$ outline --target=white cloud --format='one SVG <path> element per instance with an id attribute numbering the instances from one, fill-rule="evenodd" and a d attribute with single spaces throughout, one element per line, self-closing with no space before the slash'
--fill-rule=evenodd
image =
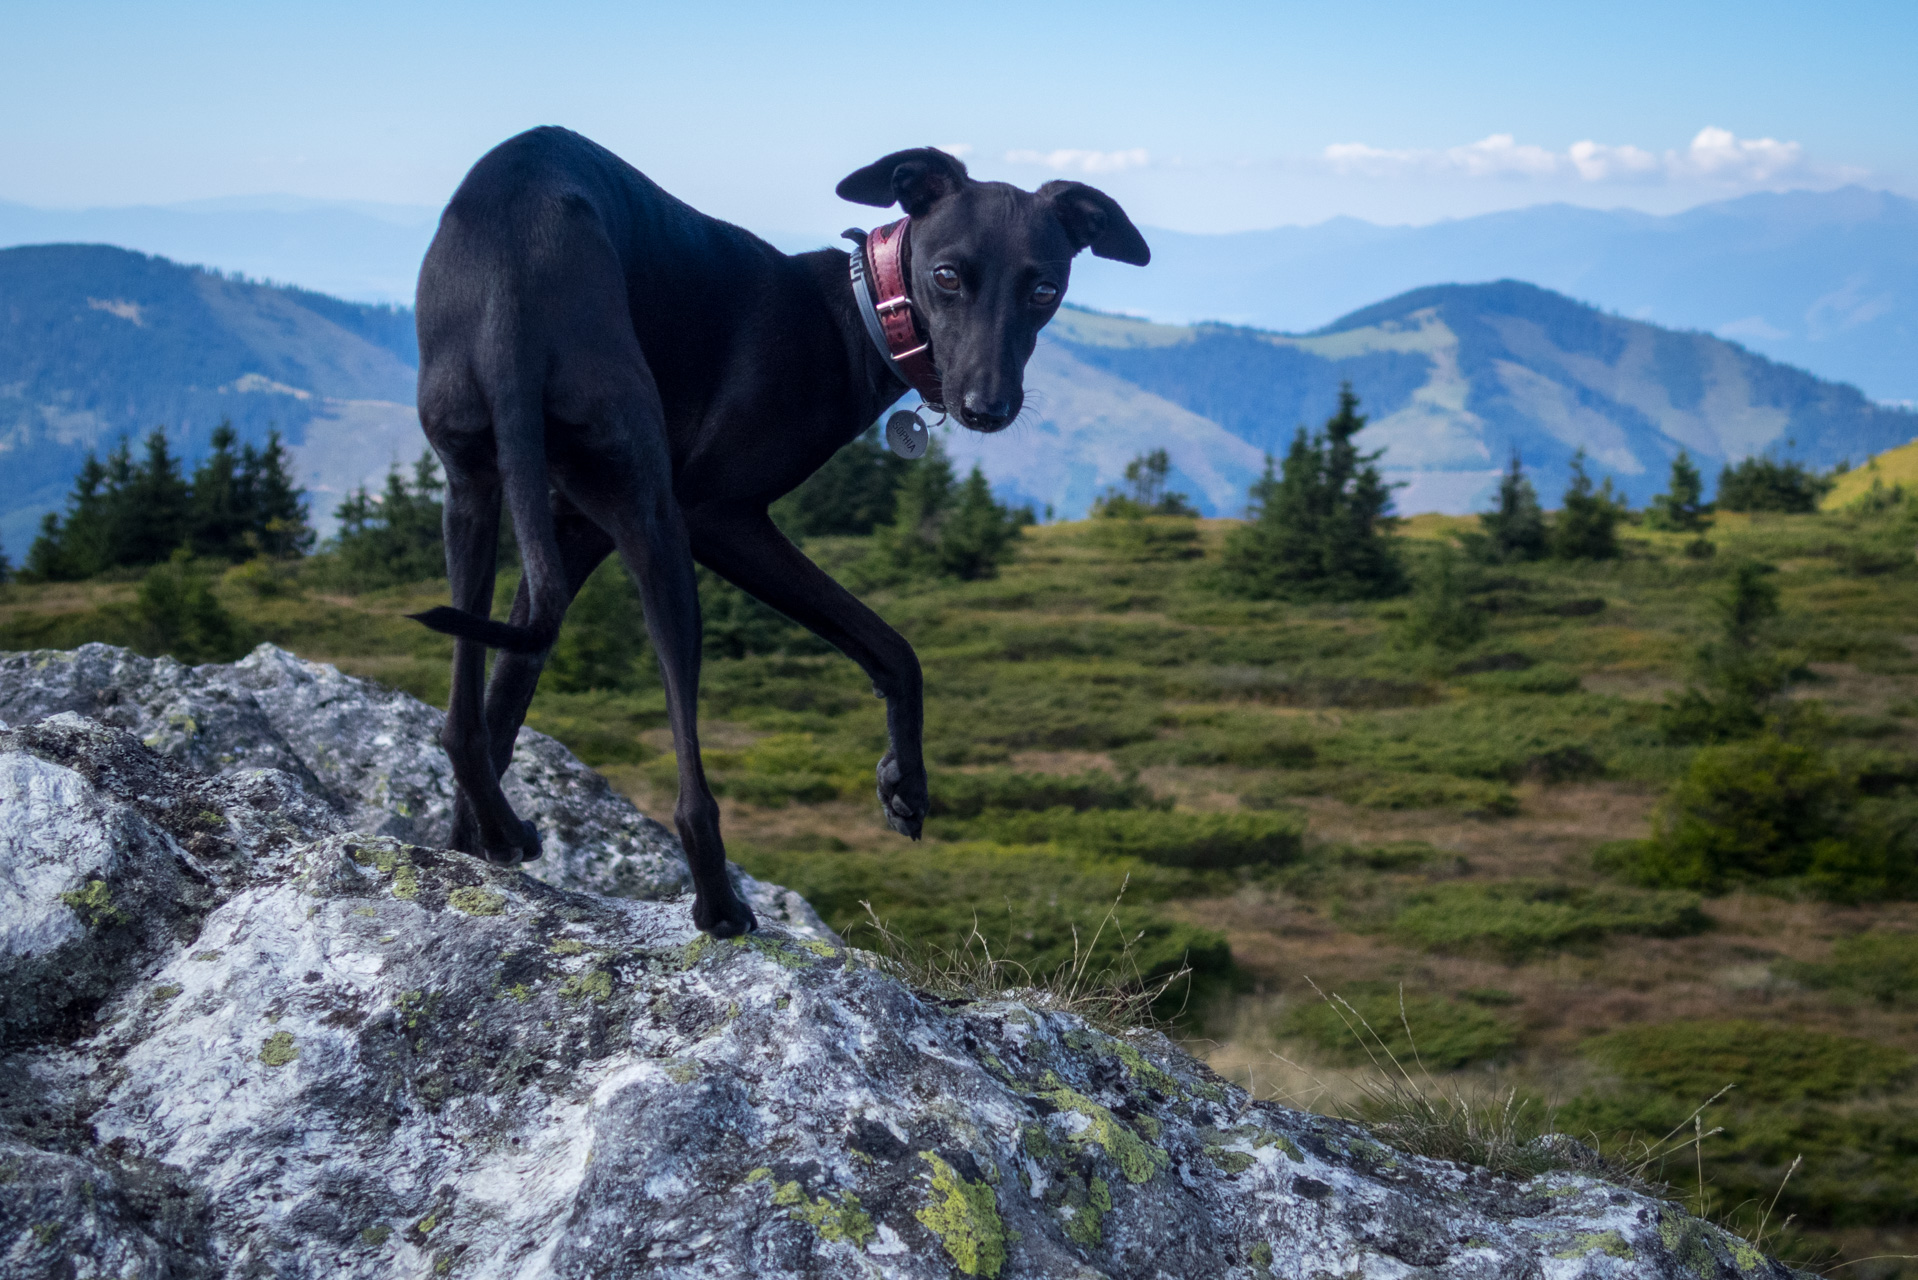
<path id="1" fill-rule="evenodd" d="M 1562 160 L 1557 154 L 1536 145 L 1517 143 L 1513 134 L 1496 134 L 1470 144 L 1443 149 L 1380 149 L 1360 143 L 1334 144 L 1325 148 L 1324 158 L 1337 173 L 1389 178 L 1406 174 L 1453 174 L 1472 177 L 1546 177 L 1558 172 Z"/>
<path id="2" fill-rule="evenodd" d="M 1150 162 L 1149 152 L 1141 147 L 1123 150 L 1106 151 L 1071 149 L 1060 149 L 1047 152 L 1032 150 L 1014 150 L 1006 152 L 1005 159 L 1010 164 L 1039 166 L 1062 172 L 1080 172 L 1090 174 L 1113 173 L 1147 166 Z"/>
<path id="3" fill-rule="evenodd" d="M 1707 126 L 1698 133 L 1683 156 L 1668 152 L 1668 163 L 1688 169 L 1693 173 L 1722 181 L 1760 183 L 1791 175 L 1804 167 L 1803 152 L 1800 144 L 1767 138 L 1740 140 L 1728 130 Z"/>
<path id="4" fill-rule="evenodd" d="M 937 145 L 937 149 L 962 160 L 976 149 L 971 143 L 949 143 Z"/>
<path id="5" fill-rule="evenodd" d="M 1664 175 L 1664 163 L 1656 154 L 1628 144 L 1614 146 L 1587 140 L 1573 143 L 1567 152 L 1568 162 L 1581 179 L 1588 181 L 1638 181 L 1653 180 Z"/>
<path id="6" fill-rule="evenodd" d="M 1706 181 L 1735 186 L 1758 186 L 1789 179 L 1825 176 L 1858 176 L 1851 171 L 1825 173 L 1807 162 L 1801 144 L 1768 138 L 1741 139 L 1728 130 L 1709 125 L 1697 134 L 1686 149 L 1655 153 L 1630 144 L 1614 145 L 1583 139 L 1561 152 L 1518 142 L 1512 134 L 1495 134 L 1474 143 L 1447 148 L 1387 149 L 1356 142 L 1327 145 L 1321 161 L 1338 174 L 1363 177 L 1448 176 L 1473 178 L 1572 179 L 1589 182 L 1627 182 Z"/>

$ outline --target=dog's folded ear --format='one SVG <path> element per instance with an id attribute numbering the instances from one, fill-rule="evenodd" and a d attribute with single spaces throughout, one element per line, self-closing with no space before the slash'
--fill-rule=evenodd
<path id="1" fill-rule="evenodd" d="M 956 191 L 968 181 L 967 170 L 959 159 L 929 146 L 892 153 L 846 177 L 836 186 L 836 194 L 849 201 L 884 208 L 897 202 L 909 216 L 920 216 L 938 199 Z"/>
<path id="2" fill-rule="evenodd" d="M 1088 248 L 1097 256 L 1139 266 L 1148 265 L 1151 251 L 1142 236 L 1116 201 L 1097 189 L 1079 182 L 1060 180 L 1046 183 L 1037 190 L 1036 195 L 1050 204 L 1077 250 Z"/>

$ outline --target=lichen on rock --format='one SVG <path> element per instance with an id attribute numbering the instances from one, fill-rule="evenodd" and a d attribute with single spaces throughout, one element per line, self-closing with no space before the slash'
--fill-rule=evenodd
<path id="1" fill-rule="evenodd" d="M 935 1152 L 921 1152 L 919 1156 L 931 1166 L 929 1203 L 915 1212 L 916 1219 L 935 1235 L 960 1272 L 970 1276 L 998 1277 L 1006 1261 L 1006 1234 L 992 1187 L 984 1181 L 968 1181 Z"/>
<path id="2" fill-rule="evenodd" d="M 1522 1182 L 1386 1149 L 1357 1126 L 1256 1101 L 1150 1031 L 1114 1038 L 1070 1014 L 1010 999 L 958 1003 L 918 993 L 821 930 L 774 885 L 753 891 L 790 913 L 745 942 L 713 942 L 692 930 L 687 900 L 586 892 L 437 848 L 421 821 L 438 793 L 407 770 L 437 758 L 437 723 L 366 687 L 268 652 L 227 668 L 187 669 L 92 648 L 77 655 L 0 656 L 0 865 L 1 1271 L 8 1275 L 567 1278 L 887 1280 L 1326 1276 L 1785 1278 L 1780 1264 L 1673 1207 L 1574 1173 Z M 598 850 L 629 848 L 635 812 L 575 791 L 567 856 L 590 870 Z M 55 685 L 127 723 L 117 729 L 62 705 L 29 724 L 20 709 Z M 269 703 L 386 744 L 282 735 Z M 391 823 L 341 780 L 381 760 Z M 125 919 L 93 923 L 65 893 L 118 910 Z M 570 788 L 576 766 L 549 754 L 542 776 Z"/>

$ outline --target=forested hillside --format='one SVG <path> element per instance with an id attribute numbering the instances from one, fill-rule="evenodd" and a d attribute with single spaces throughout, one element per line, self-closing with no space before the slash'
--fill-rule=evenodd
<path id="1" fill-rule="evenodd" d="M 416 351 L 410 310 L 352 304 L 309 292 L 251 283 L 105 245 L 46 245 L 0 251 L 0 481 L 0 539 L 16 556 L 24 551 L 41 512 L 58 506 L 87 452 L 107 453 L 122 435 L 139 436 L 164 426 L 174 450 L 190 465 L 205 457 L 219 423 L 230 420 L 241 441 L 259 445 L 276 425 L 298 454 L 310 435 L 367 442 L 374 457 L 357 472 L 343 455 L 338 478 L 302 468 L 301 480 L 325 502 L 370 471 L 379 473 L 391 459 L 386 438 L 411 432 L 403 457 L 417 453 L 418 429 L 413 409 Z"/>
<path id="2" fill-rule="evenodd" d="M 1372 418 L 1362 440 L 1385 453 L 1383 464 L 1391 479 L 1406 483 L 1401 510 L 1475 510 L 1513 450 L 1520 454 L 1549 502 L 1564 489 L 1571 457 L 1579 448 L 1637 504 L 1657 492 L 1671 458 L 1684 447 L 1715 476 L 1722 463 L 1768 451 L 1822 468 L 1868 456 L 1918 436 L 1918 413 L 1876 405 L 1850 386 L 1826 382 L 1706 334 L 1677 332 L 1611 315 L 1533 285 L 1507 282 L 1423 288 L 1366 308 L 1311 334 L 1295 336 L 1218 325 L 1170 326 L 1070 309 L 1047 332 L 1063 354 L 1219 427 L 1257 453 L 1282 451 L 1299 424 L 1323 419 L 1344 380 L 1353 383 Z M 1063 441 L 1076 439 L 1069 406 L 1042 399 L 1040 433 L 1056 418 Z M 1169 442 L 1175 464 L 1185 469 L 1187 454 Z"/>

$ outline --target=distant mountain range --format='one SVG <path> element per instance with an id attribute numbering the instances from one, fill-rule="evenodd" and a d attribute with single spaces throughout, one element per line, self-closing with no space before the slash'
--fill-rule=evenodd
<path id="1" fill-rule="evenodd" d="M 1155 262 L 1144 271 L 1083 257 L 1074 267 L 1072 299 L 1093 308 L 1178 323 L 1215 321 L 1297 333 L 1409 289 L 1440 283 L 1524 279 L 1634 319 L 1731 338 L 1761 354 L 1855 386 L 1881 401 L 1918 400 L 1918 200 L 1855 187 L 1746 196 L 1667 216 L 1548 205 L 1411 227 L 1381 226 L 1353 219 L 1229 235 L 1196 235 L 1147 228 Z M 436 222 L 437 208 L 262 197 L 161 207 L 52 211 L 0 203 L 0 246 L 53 242 L 109 243 L 363 301 L 410 303 L 417 269 Z M 788 251 L 837 241 L 830 230 L 762 234 Z"/>
<path id="2" fill-rule="evenodd" d="M 1664 488 L 1672 458 L 1685 447 L 1713 479 L 1724 462 L 1768 450 L 1822 467 L 1863 458 L 1918 436 L 1918 413 L 1877 405 L 1850 386 L 1827 382 L 1706 334 L 1679 332 L 1613 316 L 1533 285 L 1504 280 L 1490 285 L 1439 286 L 1409 291 L 1302 337 L 1220 325 L 1164 325 L 1068 308 L 1048 328 L 1028 379 L 1035 392 L 1027 420 L 991 440 L 954 432 L 948 447 L 984 467 L 1001 489 L 1065 515 L 1081 514 L 1102 486 L 1116 481 L 1126 460 L 1144 448 L 1166 447 L 1182 485 L 1208 513 L 1237 514 L 1266 453 L 1282 454 L 1299 425 L 1318 426 L 1334 409 L 1340 382 L 1351 381 L 1371 421 L 1360 442 L 1381 450 L 1402 511 L 1470 511 L 1484 504 L 1510 454 L 1516 449 L 1549 506 L 1563 493 L 1574 451 L 1586 449 L 1594 475 L 1609 475 L 1637 505 Z"/>
<path id="3" fill-rule="evenodd" d="M 1067 307 L 1046 331 L 1028 374 L 1028 411 L 1014 427 L 992 438 L 954 431 L 948 444 L 964 466 L 978 460 L 1001 494 L 1078 517 L 1136 454 L 1166 447 L 1180 486 L 1209 514 L 1238 514 L 1268 452 L 1281 453 L 1299 424 L 1317 425 L 1333 410 L 1339 383 L 1351 380 L 1373 420 L 1360 440 L 1382 450 L 1403 511 L 1476 509 L 1516 447 L 1548 503 L 1555 503 L 1577 447 L 1639 503 L 1663 486 L 1670 458 L 1684 446 L 1713 474 L 1721 462 L 1769 449 L 1822 466 L 1865 457 L 1918 436 L 1918 414 L 1875 404 L 1855 390 L 1767 360 L 1722 339 L 1619 318 L 1532 285 L 1510 282 L 1415 289 L 1302 336 L 1214 324 L 1164 325 Z M 84 453 L 163 425 L 188 461 L 203 457 L 212 428 L 229 418 L 248 441 L 277 425 L 286 435 L 322 528 L 343 494 L 424 448 L 413 405 L 417 356 L 410 310 L 345 302 L 301 289 L 261 285 L 111 247 L 62 245 L 0 250 L 0 538 L 17 560 L 43 511 L 59 507 Z"/>
<path id="4" fill-rule="evenodd" d="M 204 455 L 212 429 L 230 419 L 245 441 L 258 441 L 276 424 L 293 446 L 300 479 L 313 493 L 314 514 L 326 520 L 343 493 L 369 476 L 377 482 L 392 459 L 411 460 L 423 447 L 414 407 L 417 354 L 411 310 L 350 303 L 309 291 L 248 283 L 107 246 L 56 245 L 0 250 L 0 542 L 17 562 L 30 542 L 41 512 L 59 507 L 87 450 L 109 450 L 123 433 L 137 436 L 164 425 L 178 451 L 192 461 Z"/>
<path id="5" fill-rule="evenodd" d="M 261 280 L 289 284 L 351 300 L 412 305 L 419 266 L 436 227 L 439 209 L 414 206 L 319 201 L 287 197 L 214 200 L 171 206 L 137 206 L 51 211 L 0 201 L 0 247 L 61 243 L 109 244 Z"/>
<path id="6" fill-rule="evenodd" d="M 1345 217 L 1314 225 L 1218 236 L 1149 231 L 1154 261 L 1146 271 L 1082 257 L 1074 266 L 1070 296 L 1082 305 L 1173 322 L 1220 321 L 1280 330 L 1304 331 L 1384 297 L 1433 283 L 1523 279 L 1628 317 L 1669 327 L 1707 331 L 1830 379 L 1851 383 L 1881 401 L 1918 400 L 1918 200 L 1850 186 L 1836 191 L 1756 194 L 1664 216 L 1548 205 L 1412 227 L 1384 227 Z"/>

